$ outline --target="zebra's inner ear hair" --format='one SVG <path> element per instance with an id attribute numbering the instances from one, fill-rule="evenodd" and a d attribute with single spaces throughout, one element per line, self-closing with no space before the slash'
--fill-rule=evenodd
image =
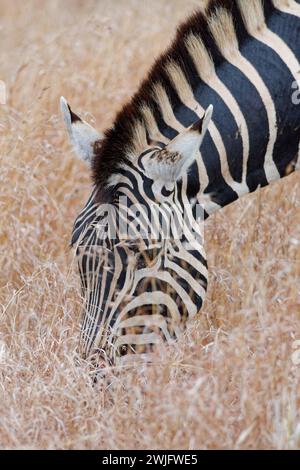
<path id="1" fill-rule="evenodd" d="M 201 144 L 206 132 L 213 113 L 213 107 L 211 104 L 205 112 L 203 118 L 197 121 L 184 131 L 179 134 L 161 150 L 155 150 L 152 152 L 146 153 L 142 160 L 144 171 L 147 176 L 154 180 L 159 180 L 164 183 L 174 182 L 181 178 L 195 160 Z"/>
<path id="2" fill-rule="evenodd" d="M 75 152 L 79 158 L 85 161 L 89 164 L 91 164 L 91 161 L 95 153 L 96 148 L 100 145 L 103 139 L 103 135 L 86 122 L 73 112 L 64 97 L 61 97 L 60 102 L 61 109 L 70 139 L 73 146 Z"/>

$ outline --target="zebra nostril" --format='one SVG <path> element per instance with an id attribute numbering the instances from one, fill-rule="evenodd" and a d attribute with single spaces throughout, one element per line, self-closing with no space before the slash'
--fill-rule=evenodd
<path id="1" fill-rule="evenodd" d="M 123 356 L 127 354 L 128 349 L 127 345 L 122 345 L 119 350 L 120 357 L 121 356 Z"/>

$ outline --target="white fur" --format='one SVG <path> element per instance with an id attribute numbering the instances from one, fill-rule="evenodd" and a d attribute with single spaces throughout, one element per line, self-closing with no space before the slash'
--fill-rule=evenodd
<path id="1" fill-rule="evenodd" d="M 61 97 L 60 101 L 61 109 L 67 129 L 69 136 L 75 152 L 79 158 L 86 161 L 89 165 L 94 154 L 93 147 L 96 141 L 102 140 L 103 138 L 102 134 L 100 133 L 87 123 L 82 120 L 71 122 L 71 115 L 69 109 L 68 104 L 64 97 Z"/>

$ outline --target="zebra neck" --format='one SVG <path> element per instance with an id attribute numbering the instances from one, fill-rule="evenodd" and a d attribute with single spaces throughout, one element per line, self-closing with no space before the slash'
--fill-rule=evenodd
<path id="1" fill-rule="evenodd" d="M 300 103 L 298 88 L 300 77 L 300 37 L 299 33 L 300 19 L 300 6 L 295 4 L 293 9 L 276 10 L 270 2 L 265 2 L 265 12 L 266 22 L 256 29 L 250 26 L 247 40 L 242 40 L 236 31 L 237 48 L 232 52 L 223 48 L 217 37 L 207 47 L 214 62 L 207 77 L 197 65 L 197 55 L 203 54 L 203 46 L 194 41 L 188 47 L 190 55 L 185 58 L 188 77 L 177 68 L 169 66 L 169 75 L 176 93 L 168 93 L 173 112 L 173 117 L 166 110 L 160 122 L 162 134 L 169 139 L 196 120 L 210 103 L 214 106 L 213 121 L 203 142 L 197 160 L 190 169 L 188 177 L 187 190 L 189 197 L 200 199 L 206 194 L 209 202 L 204 205 L 208 214 L 231 203 L 242 196 L 281 178 L 289 174 L 299 167 Z M 217 20 L 219 26 L 223 20 L 220 14 Z"/>

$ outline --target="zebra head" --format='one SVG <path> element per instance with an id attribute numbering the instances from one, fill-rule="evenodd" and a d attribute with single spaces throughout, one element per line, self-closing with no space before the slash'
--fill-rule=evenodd
<path id="1" fill-rule="evenodd" d="M 81 328 L 81 349 L 84 357 L 98 356 L 112 363 L 135 360 L 139 357 L 148 358 L 157 343 L 164 341 L 173 342 L 184 329 L 187 321 L 195 316 L 202 306 L 207 286 L 207 268 L 200 221 L 201 206 L 197 212 L 187 196 L 186 175 L 191 165 L 195 160 L 213 112 L 211 105 L 202 117 L 165 145 L 152 141 L 137 155 L 132 155 L 112 172 L 105 193 L 96 186 L 85 207 L 77 218 L 73 230 L 72 245 L 76 245 L 78 264 L 81 278 L 84 301 L 84 309 Z M 66 101 L 62 99 L 62 109 L 72 143 L 80 157 L 94 165 L 96 159 L 101 158 L 101 135 L 73 113 Z"/>

